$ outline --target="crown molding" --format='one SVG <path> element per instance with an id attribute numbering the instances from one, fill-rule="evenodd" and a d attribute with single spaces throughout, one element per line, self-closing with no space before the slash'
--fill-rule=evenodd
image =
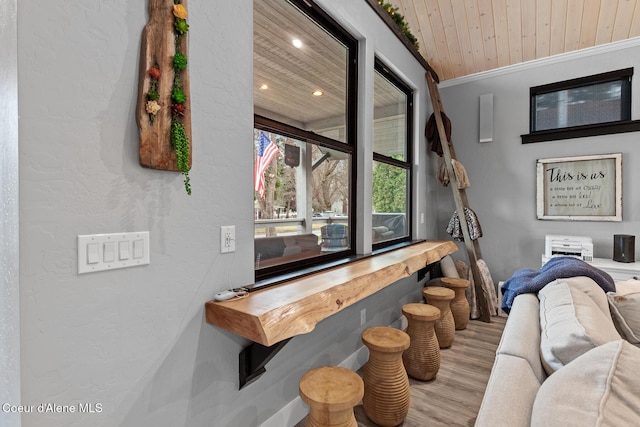
<path id="1" fill-rule="evenodd" d="M 600 45 L 538 59 L 533 60 L 513 65 L 498 68 L 440 82 L 438 87 L 443 88 L 468 83 L 489 78 L 496 77 L 535 68 L 579 59 L 614 51 L 626 49 L 640 46 L 640 36 L 632 38 Z"/>

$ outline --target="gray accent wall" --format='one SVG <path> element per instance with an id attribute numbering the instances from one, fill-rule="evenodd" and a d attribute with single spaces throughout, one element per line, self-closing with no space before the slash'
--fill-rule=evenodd
<path id="1" fill-rule="evenodd" d="M 612 259 L 614 234 L 640 235 L 640 195 L 638 191 L 640 180 L 640 133 L 636 132 L 526 144 L 522 144 L 520 136 L 529 132 L 529 87 L 541 85 L 635 66 L 635 74 L 632 83 L 632 119 L 640 120 L 640 85 L 637 74 L 640 70 L 640 40 L 633 39 L 606 47 L 596 48 L 445 82 L 440 89 L 445 110 L 452 122 L 452 139 L 459 159 L 467 170 L 471 183 L 467 193 L 471 207 L 476 212 L 484 233 L 480 241 L 482 254 L 491 271 L 494 282 L 507 279 L 519 268 L 540 268 L 545 236 L 551 234 L 585 235 L 593 238 L 595 257 Z M 623 222 L 564 221 L 538 220 L 536 216 L 536 159 L 614 153 L 618 152 L 623 155 Z M 494 107 L 493 142 L 478 143 L 480 95 L 494 93 Z M 438 236 L 447 238 L 445 230 L 454 207 L 452 199 L 445 199 L 451 190 L 439 187 Z"/>
<path id="2" fill-rule="evenodd" d="M 189 58 L 193 135 L 192 197 L 186 196 L 180 174 L 146 169 L 138 165 L 138 133 L 135 115 L 141 31 L 147 20 L 147 2 L 116 0 L 75 2 L 20 2 L 17 11 L 17 73 L 19 125 L 19 165 L 11 165 L 10 174 L 19 169 L 19 238 L 13 250 L 19 247 L 20 315 L 2 328 L 20 332 L 21 383 L 3 372 L 3 379 L 20 392 L 22 405 L 52 404 L 73 407 L 101 404 L 99 413 L 36 413 L 22 415 L 22 426 L 259 426 L 279 417 L 298 398 L 298 382 L 303 373 L 316 366 L 340 364 L 356 355 L 355 368 L 363 363 L 360 334 L 367 326 L 397 324 L 402 303 L 420 300 L 420 286 L 413 275 L 323 321 L 311 333 L 293 338 L 267 366 L 266 375 L 238 391 L 238 354 L 248 341 L 206 323 L 203 304 L 219 291 L 253 282 L 253 161 L 252 0 L 189 2 Z M 636 233 L 639 220 L 634 187 L 640 180 L 638 137 L 633 134 L 521 145 L 519 135 L 528 131 L 528 86 L 637 65 L 640 49 L 636 46 L 511 71 L 442 85 L 444 108 L 452 119 L 455 150 L 472 178 L 468 196 L 483 225 L 482 251 L 496 281 L 507 277 L 518 267 L 538 267 L 545 233 L 590 234 L 594 239 L 596 256 L 610 256 L 613 233 Z M 415 117 L 414 236 L 418 238 L 449 238 L 443 230 L 454 208 L 450 190 L 441 188 L 434 181 L 435 157 L 427 154 L 423 131 L 430 109 L 422 68 L 364 1 L 317 1 L 360 41 L 358 153 L 359 225 L 364 232 L 370 224 L 373 67 L 376 54 L 415 90 Z M 535 220 L 535 160 L 543 157 L 622 152 L 624 167 L 624 221 L 620 223 L 572 223 Z M 77 275 L 76 235 L 149 230 L 152 260 L 149 266 Z M 494 142 L 477 143 L 479 95 L 494 92 Z M 222 225 L 236 225 L 236 252 L 221 255 L 219 230 Z M 370 252 L 371 236 L 360 232 L 358 252 Z M 16 71 L 15 63 L 0 65 L 1 77 Z M 360 325 L 360 310 L 367 309 L 367 324 Z M 633 119 L 640 117 L 635 89 Z M 18 260 L 11 259 L 1 266 L 16 269 Z M 294 425 L 298 418 L 279 424 Z"/>
<path id="3" fill-rule="evenodd" d="M 50 404 L 76 408 L 76 413 L 36 413 L 22 415 L 22 426 L 260 426 L 298 397 L 298 380 L 310 367 L 341 363 L 361 348 L 360 334 L 366 326 L 387 325 L 399 320 L 401 303 L 420 300 L 420 288 L 414 275 L 321 322 L 314 332 L 294 338 L 267 366 L 267 374 L 242 390 L 238 391 L 238 354 L 248 343 L 245 339 L 205 323 L 203 305 L 219 291 L 253 282 L 253 153 L 252 0 L 189 2 L 189 55 L 193 136 L 192 196 L 186 196 L 180 174 L 141 168 L 138 163 L 138 132 L 135 117 L 141 32 L 147 20 L 147 1 L 114 0 L 75 2 L 19 2 L 17 23 L 20 154 L 20 292 L 22 405 Z M 381 56 L 416 92 L 416 133 L 421 136 L 429 109 L 423 70 L 364 1 L 321 1 L 328 11 L 361 41 L 359 85 L 365 100 L 359 108 L 360 170 L 370 161 L 374 54 Z M 149 230 L 152 262 L 147 266 L 77 275 L 76 235 Z M 415 143 L 416 238 L 436 237 L 436 192 L 422 136 Z M 364 228 L 371 212 L 371 179 L 360 176 L 356 184 L 361 191 L 359 224 Z M 236 225 L 236 252 L 221 255 L 219 230 L 222 225 Z M 101 405 L 97 413 L 77 413 L 78 405 Z M 370 236 L 358 242 L 359 252 L 370 252 Z M 360 326 L 360 310 L 367 308 L 367 324 Z"/>

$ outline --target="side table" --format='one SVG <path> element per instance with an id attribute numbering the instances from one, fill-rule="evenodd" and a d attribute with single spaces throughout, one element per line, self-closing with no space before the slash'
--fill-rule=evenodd
<path id="1" fill-rule="evenodd" d="M 362 399 L 364 392 L 364 386 L 363 381 L 358 374 L 348 369 L 340 367 L 327 366 L 313 369 L 303 375 L 299 383 L 299 390 L 302 400 L 309 405 L 310 410 L 305 427 L 357 427 L 357 422 L 354 415 L 353 408 Z"/>
<path id="2" fill-rule="evenodd" d="M 375 423 L 384 427 L 391 427 L 400 425 L 408 413 L 410 401 L 410 390 L 408 378 L 402 362 L 402 354 L 410 345 L 410 336 L 404 332 L 390 327 L 373 327 L 365 330 L 362 334 L 362 340 L 369 350 L 369 358 L 363 370 L 364 392 L 363 405 L 366 415 Z"/>
<path id="3" fill-rule="evenodd" d="M 410 347 L 404 351 L 402 358 L 407 373 L 412 377 L 421 380 L 430 380 L 435 377 L 440 367 L 440 350 L 438 341 L 435 334 L 434 325 L 435 321 L 440 318 L 440 310 L 434 306 L 427 304 L 410 303 L 403 306 L 402 311 L 408 321 L 407 332 L 411 339 Z"/>
<path id="4" fill-rule="evenodd" d="M 453 290 L 444 287 L 432 286 L 424 288 L 423 293 L 427 303 L 439 308 L 441 315 L 440 319 L 435 322 L 434 328 L 441 349 L 451 347 L 455 334 L 455 322 L 450 307 L 450 303 L 454 298 L 455 294 Z"/>

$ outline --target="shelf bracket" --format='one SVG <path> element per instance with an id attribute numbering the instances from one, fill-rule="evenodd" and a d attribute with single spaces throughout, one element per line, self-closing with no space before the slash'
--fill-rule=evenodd
<path id="1" fill-rule="evenodd" d="M 254 341 L 249 345 L 241 350 L 239 354 L 239 389 L 241 389 L 254 381 L 266 372 L 265 365 L 289 342 L 291 337 L 268 347 Z"/>

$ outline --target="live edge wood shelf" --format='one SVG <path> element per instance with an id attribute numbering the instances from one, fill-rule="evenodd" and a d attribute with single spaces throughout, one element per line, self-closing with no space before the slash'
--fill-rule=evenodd
<path id="1" fill-rule="evenodd" d="M 210 301 L 206 302 L 206 318 L 207 322 L 268 347 L 287 339 L 312 331 L 320 321 L 404 278 L 456 251 L 458 247 L 453 241 L 426 241 L 369 257 L 338 267 L 250 293 L 247 297 L 222 302 Z"/>

